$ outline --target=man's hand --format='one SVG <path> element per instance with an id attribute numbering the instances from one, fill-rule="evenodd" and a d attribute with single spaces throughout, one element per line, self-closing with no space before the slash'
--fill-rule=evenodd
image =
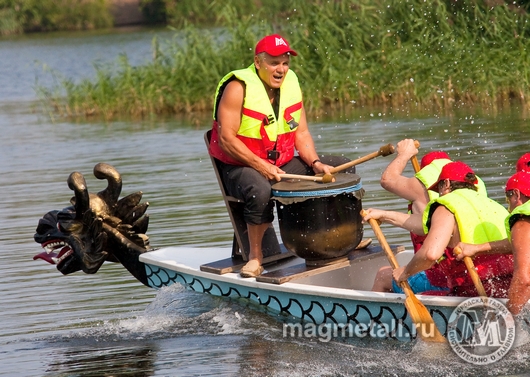
<path id="1" fill-rule="evenodd" d="M 481 250 L 481 245 L 471 244 L 460 242 L 455 246 L 455 248 L 453 249 L 459 248 L 462 252 L 458 254 L 455 253 L 457 261 L 458 260 L 463 260 L 464 257 L 474 257 L 476 253 L 477 253 L 483 250 Z"/>
<path id="2" fill-rule="evenodd" d="M 393 277 L 395 281 L 399 284 L 402 282 L 406 281 L 408 277 L 404 272 L 405 268 L 405 266 L 401 266 L 393 270 Z"/>
<path id="3" fill-rule="evenodd" d="M 277 181 L 277 182 L 281 181 L 280 173 L 281 174 L 285 174 L 285 171 L 284 171 L 278 167 L 267 162 L 263 160 L 259 159 L 258 161 L 257 159 L 257 165 L 253 167 L 262 175 L 267 179 L 270 181 Z"/>
<path id="4" fill-rule="evenodd" d="M 371 219 L 373 219 L 377 220 L 378 224 L 382 224 L 384 217 L 386 211 L 378 209 L 377 209 L 370 208 L 365 211 L 365 215 L 363 218 L 363 222 L 367 222 Z"/>
<path id="5" fill-rule="evenodd" d="M 418 154 L 418 150 L 415 144 L 413 139 L 404 139 L 397 143 L 396 150 L 397 154 L 401 157 L 401 156 L 408 160 L 414 156 Z"/>
<path id="6" fill-rule="evenodd" d="M 329 165 L 323 163 L 319 161 L 312 166 L 312 168 L 315 174 L 330 174 L 330 171 L 333 167 Z"/>

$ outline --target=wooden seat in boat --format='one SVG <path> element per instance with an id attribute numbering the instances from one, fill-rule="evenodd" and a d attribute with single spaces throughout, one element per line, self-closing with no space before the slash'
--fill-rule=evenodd
<path id="1" fill-rule="evenodd" d="M 282 284 L 293 280 L 300 279 L 347 267 L 354 263 L 375 257 L 384 253 L 382 247 L 378 245 L 376 246 L 369 244 L 355 249 L 350 252 L 345 259 L 337 262 L 319 266 L 312 266 L 302 261 L 298 264 L 268 272 L 256 277 L 256 281 L 273 284 Z M 391 250 L 396 254 L 405 250 L 404 246 L 400 245 L 390 245 Z"/>
<path id="2" fill-rule="evenodd" d="M 219 161 L 210 155 L 212 164 L 234 231 L 231 258 L 211 263 L 201 266 L 201 270 L 221 274 L 229 272 L 237 271 L 247 262 L 250 249 L 247 231 L 247 227 L 243 217 L 244 202 L 232 196 L 228 195 L 220 174 Z M 262 247 L 264 259 L 264 264 L 287 257 L 293 256 L 293 254 L 280 245 L 273 225 L 271 224 L 265 233 L 263 238 Z M 211 133 L 211 129 L 205 133 L 204 137 L 207 148 L 209 148 Z"/>

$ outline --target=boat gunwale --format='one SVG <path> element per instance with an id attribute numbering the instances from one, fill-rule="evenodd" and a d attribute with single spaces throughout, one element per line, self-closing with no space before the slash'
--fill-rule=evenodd
<path id="1" fill-rule="evenodd" d="M 237 273 L 231 272 L 220 275 L 209 272 L 202 271 L 199 269 L 183 263 L 179 263 L 174 259 L 167 259 L 167 252 L 173 253 L 182 252 L 191 250 L 205 252 L 214 249 L 216 253 L 227 251 L 225 255 L 229 255 L 230 249 L 226 248 L 187 247 L 167 247 L 148 252 L 140 255 L 140 261 L 145 264 L 153 265 L 174 271 L 207 279 L 251 288 L 288 293 L 308 295 L 323 296 L 336 299 L 405 304 L 405 294 L 379 292 L 342 288 L 336 288 L 305 283 L 295 282 L 287 282 L 280 284 L 273 284 L 266 282 L 259 282 L 254 278 L 243 278 Z M 430 307 L 455 307 L 470 297 L 442 296 L 434 296 L 417 294 L 417 297 L 426 305 Z M 354 260 L 349 263 L 361 263 L 363 260 L 358 261 Z M 503 302 L 507 299 L 499 299 Z"/>

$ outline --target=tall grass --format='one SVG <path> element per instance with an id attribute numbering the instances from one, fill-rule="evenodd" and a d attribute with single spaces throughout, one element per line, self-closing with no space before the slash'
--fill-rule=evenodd
<path id="1" fill-rule="evenodd" d="M 0 35 L 18 34 L 25 32 L 64 30 L 83 30 L 112 27 L 113 23 L 113 19 L 110 10 L 110 1 L 102 0 L 0 0 Z"/>
<path id="2" fill-rule="evenodd" d="M 327 1 L 285 0 L 290 11 L 283 10 L 271 24 L 267 8 L 250 15 L 225 0 L 216 13 L 225 28 L 212 30 L 190 26 L 175 34 L 175 39 L 163 49 L 156 39 L 153 44 L 153 61 L 145 66 L 132 67 L 124 56 L 110 69 L 96 66 L 97 78 L 76 84 L 64 79 L 59 86 L 42 92 L 61 113 L 72 115 L 98 114 L 110 118 L 121 113 L 135 116 L 207 110 L 212 108 L 214 91 L 219 79 L 230 70 L 248 66 L 252 62 L 254 45 L 265 33 L 280 32 L 300 54 L 292 59 L 292 68 L 299 76 L 304 93 L 306 107 L 312 112 L 369 105 L 404 106 L 434 106 L 438 108 L 481 104 L 491 106 L 513 98 L 529 105 L 530 60 L 526 41 L 530 34 L 529 15 L 521 8 L 510 8 L 506 5 L 488 6 L 478 1 L 422 0 L 395 1 L 385 0 Z"/>
<path id="3" fill-rule="evenodd" d="M 142 8 L 146 11 L 152 13 L 151 18 L 158 19 L 163 19 L 168 25 L 178 28 L 182 28 L 191 23 L 197 26 L 221 26 L 225 24 L 225 20 L 222 14 L 223 8 L 226 4 L 235 9 L 240 9 L 249 15 L 261 12 L 261 17 L 268 22 L 274 22 L 274 19 L 292 11 L 290 1 L 280 0 L 213 0 L 206 1 L 202 0 L 141 0 Z"/>

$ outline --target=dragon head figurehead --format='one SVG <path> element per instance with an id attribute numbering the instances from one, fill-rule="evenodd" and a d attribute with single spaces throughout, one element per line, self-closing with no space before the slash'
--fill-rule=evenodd
<path id="1" fill-rule="evenodd" d="M 123 264 L 137 279 L 146 284 L 144 265 L 138 260 L 139 255 L 149 249 L 149 239 L 146 233 L 149 220 L 146 212 L 149 203 L 140 203 L 143 192 L 137 192 L 119 199 L 122 188 L 121 176 L 111 164 L 99 163 L 94 168 L 94 176 L 99 179 L 106 179 L 108 183 L 107 188 L 96 194 L 89 194 L 84 176 L 78 172 L 71 173 L 67 181 L 69 188 L 74 191 L 74 196 L 70 201 L 72 205 L 61 210 L 54 210 L 47 213 L 39 220 L 34 239 L 37 243 L 41 244 L 45 251 L 37 255 L 32 259 L 42 259 L 56 266 L 59 271 L 65 275 L 80 271 L 90 274 L 96 273 L 105 261 L 118 262 Z"/>

